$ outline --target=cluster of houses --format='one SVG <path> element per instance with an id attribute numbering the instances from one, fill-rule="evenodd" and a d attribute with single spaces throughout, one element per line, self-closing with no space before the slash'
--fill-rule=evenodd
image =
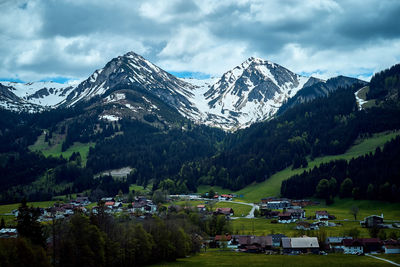
<path id="1" fill-rule="evenodd" d="M 400 241 L 391 239 L 382 241 L 378 238 L 365 238 L 353 239 L 350 237 L 328 237 L 325 242 L 319 243 L 317 237 L 310 237 L 306 236 L 298 237 L 288 237 L 282 234 L 272 234 L 265 236 L 243 235 L 218 235 L 209 243 L 210 247 L 222 247 L 242 252 L 255 253 L 278 254 L 287 254 L 291 255 L 304 254 L 322 254 L 329 252 L 360 255 L 366 253 L 384 253 L 389 254 L 400 253 Z"/>
<path id="2" fill-rule="evenodd" d="M 91 204 L 88 197 L 78 196 L 76 199 L 72 200 L 68 203 L 55 203 L 54 206 L 46 208 L 38 208 L 39 213 L 40 211 L 39 221 L 49 221 L 53 219 L 53 218 L 58 219 L 62 219 L 74 214 L 77 210 L 84 213 L 88 212 L 87 205 Z M 18 209 L 12 211 L 12 213 L 16 218 L 18 215 Z"/>
<path id="3" fill-rule="evenodd" d="M 93 212 L 95 215 L 98 211 L 99 207 L 94 205 L 91 209 L 87 206 L 91 204 L 88 197 L 78 196 L 76 199 L 72 200 L 68 203 L 55 203 L 54 206 L 47 208 L 38 208 L 40 214 L 39 221 L 49 221 L 53 219 L 60 219 L 68 217 L 72 215 L 76 212 L 80 212 L 85 213 Z M 132 215 L 137 215 L 142 216 L 148 214 L 153 214 L 157 212 L 157 206 L 150 200 L 144 197 L 139 196 L 135 198 L 133 202 L 128 204 L 124 206 L 123 204 L 127 204 L 110 197 L 101 199 L 104 203 L 105 208 L 105 212 L 112 214 L 113 213 L 126 212 Z M 16 218 L 18 215 L 18 210 L 13 210 L 12 213 Z"/>
<path id="4" fill-rule="evenodd" d="M 318 254 L 320 251 L 318 240 L 316 237 L 309 237 L 305 236 L 301 237 L 288 237 L 282 234 L 273 234 L 265 236 L 243 235 L 217 235 L 209 246 L 222 247 L 227 247 L 227 248 L 242 252 L 255 253 L 278 254 L 290 254 L 311 253 Z"/>

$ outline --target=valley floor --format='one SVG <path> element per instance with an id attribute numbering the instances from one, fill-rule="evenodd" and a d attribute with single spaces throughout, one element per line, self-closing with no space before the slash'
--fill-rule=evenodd
<path id="1" fill-rule="evenodd" d="M 377 259 L 365 256 L 359 256 L 338 254 L 322 255 L 300 255 L 296 256 L 274 255 L 254 254 L 238 252 L 210 250 L 209 251 L 200 253 L 194 256 L 182 259 L 178 259 L 176 262 L 154 265 L 155 266 L 226 266 L 259 266 L 280 267 L 303 266 L 318 267 L 322 266 L 326 267 L 335 266 L 344 266 L 348 267 L 355 266 L 361 266 L 365 267 L 372 266 L 395 266 L 391 264 Z M 398 258 L 391 260 L 395 262 L 400 262 Z"/>

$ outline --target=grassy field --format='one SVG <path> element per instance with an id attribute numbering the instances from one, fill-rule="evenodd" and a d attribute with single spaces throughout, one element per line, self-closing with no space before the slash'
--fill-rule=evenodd
<path id="1" fill-rule="evenodd" d="M 361 237 L 369 237 L 369 233 L 367 229 L 361 228 L 358 221 L 354 221 L 354 217 L 350 214 L 349 210 L 353 205 L 359 207 L 359 213 L 357 216 L 357 220 L 361 220 L 365 217 L 374 214 L 379 215 L 383 214 L 386 223 L 390 223 L 392 221 L 400 221 L 400 203 L 393 203 L 376 201 L 362 200 L 342 199 L 336 198 L 334 203 L 328 207 L 324 203 L 314 206 L 305 207 L 306 217 L 315 216 L 315 211 L 320 210 L 327 210 L 332 215 L 336 216 L 338 222 L 342 224 L 342 226 L 330 227 L 324 227 L 328 235 L 333 236 L 344 235 L 350 228 L 359 228 Z M 294 229 L 297 224 L 272 224 L 271 221 L 263 218 L 258 218 L 254 219 L 240 219 L 232 220 L 233 232 L 236 234 L 252 234 L 261 235 L 273 233 L 282 233 L 288 236 L 294 236 L 299 234 L 299 231 Z M 385 229 L 387 234 L 394 230 L 400 235 L 400 229 Z"/>
<path id="2" fill-rule="evenodd" d="M 237 217 L 243 217 L 247 216 L 252 208 L 251 206 L 237 203 L 231 202 L 217 202 L 214 206 L 214 208 L 232 208 L 234 211 L 234 216 Z"/>
<path id="3" fill-rule="evenodd" d="M 65 158 L 69 158 L 74 152 L 80 152 L 82 159 L 82 163 L 85 165 L 87 161 L 87 157 L 89 152 L 89 148 L 95 146 L 95 143 L 88 143 L 84 144 L 82 143 L 76 142 L 69 148 L 64 152 L 61 151 L 61 149 L 63 138 L 61 135 L 56 135 L 56 133 L 52 139 L 54 144 L 50 146 L 45 141 L 45 135 L 43 134 L 38 137 L 37 141 L 32 145 L 28 147 L 32 151 L 41 151 L 45 157 L 49 156 L 58 157 L 61 155 Z"/>
<path id="4" fill-rule="evenodd" d="M 383 254 L 381 255 L 377 255 L 378 257 L 390 260 L 396 263 L 400 264 L 400 254 Z"/>
<path id="5" fill-rule="evenodd" d="M 176 201 L 170 202 L 165 204 L 165 206 L 175 205 L 184 206 L 182 207 L 191 206 L 196 206 L 201 204 L 205 204 L 209 209 L 213 211 L 217 208 L 232 208 L 234 211 L 234 217 L 244 217 L 248 215 L 252 207 L 248 205 L 232 202 L 220 202 L 209 200 L 211 201 L 203 200 L 179 200 L 181 201 Z"/>
<path id="6" fill-rule="evenodd" d="M 325 256 L 315 255 L 302 255 L 296 256 L 274 255 L 255 254 L 235 252 L 225 251 L 209 251 L 205 253 L 200 253 L 194 256 L 182 259 L 179 259 L 175 262 L 153 265 L 156 266 L 217 266 L 259 266 L 280 267 L 303 266 L 318 267 L 322 266 L 327 267 L 341 266 L 345 267 L 360 266 L 366 267 L 373 266 L 393 266 L 390 264 L 379 260 L 364 256 L 358 256 L 338 254 Z"/>
<path id="7" fill-rule="evenodd" d="M 13 212 L 11 211 L 19 208 L 20 204 L 20 203 L 15 203 L 17 204 L 12 204 L 0 205 L 0 218 L 3 218 L 7 226 L 11 226 L 15 225 L 15 216 L 11 215 L 4 215 Z M 48 207 L 53 206 L 56 201 L 44 201 L 42 202 L 31 202 L 27 203 L 29 207 L 30 206 L 44 208 Z"/>
<path id="8" fill-rule="evenodd" d="M 146 195 L 150 193 L 151 193 L 152 188 L 152 184 L 147 185 L 147 187 L 146 188 L 140 185 L 132 184 L 129 187 L 129 192 L 132 192 L 133 189 L 135 192 L 135 194 L 139 194 Z"/>
<path id="9" fill-rule="evenodd" d="M 291 237 L 300 235 L 303 233 L 300 231 L 295 229 L 296 225 L 295 223 L 287 224 L 271 223 L 271 219 L 258 218 L 252 219 L 236 219 L 231 221 L 233 228 L 233 234 L 254 235 L 266 235 L 276 233 L 281 233 Z M 359 222 L 349 221 L 345 221 L 343 222 L 339 222 L 343 225 L 334 227 L 325 227 L 323 228 L 328 236 L 340 236 L 347 235 L 348 230 L 354 228 L 358 228 L 360 231 L 360 237 L 370 237 L 368 230 L 365 228 L 361 228 Z M 316 231 L 311 231 L 310 233 L 306 234 L 312 236 L 316 235 Z M 387 232 L 394 231 L 399 231 L 397 230 L 386 229 Z"/>
<path id="10" fill-rule="evenodd" d="M 358 220 L 362 219 L 367 216 L 372 215 L 379 215 L 383 214 L 385 220 L 395 220 L 400 221 L 400 203 L 394 203 L 378 201 L 365 200 L 361 200 L 345 199 L 335 198 L 333 205 L 326 206 L 323 201 L 319 205 L 306 207 L 306 216 L 311 216 L 315 215 L 315 210 L 327 210 L 329 213 L 334 215 L 338 220 L 342 220 L 346 219 L 350 220 L 354 220 L 354 217 L 348 212 L 353 205 L 359 207 L 359 213 L 357 217 Z"/>
<path id="11" fill-rule="evenodd" d="M 232 190 L 221 188 L 223 187 L 216 186 L 212 186 L 212 187 L 216 193 L 221 194 L 227 194 L 232 193 Z M 199 185 L 197 189 L 197 193 L 203 194 L 207 192 L 211 189 L 211 186 L 205 185 Z"/>
<path id="12" fill-rule="evenodd" d="M 239 199 L 250 202 L 259 202 L 262 198 L 270 196 L 280 196 L 280 188 L 282 181 L 287 179 L 295 174 L 299 174 L 306 170 L 310 169 L 323 163 L 339 159 L 344 159 L 349 160 L 355 157 L 361 156 L 367 153 L 374 152 L 377 147 L 383 147 L 384 144 L 396 136 L 400 134 L 400 132 L 388 132 L 384 133 L 376 134 L 373 137 L 361 140 L 356 140 L 355 144 L 344 154 L 315 158 L 313 161 L 309 161 L 307 168 L 301 168 L 293 170 L 289 167 L 281 171 L 276 173 L 264 182 L 252 184 L 234 193 L 244 196 Z M 208 187 L 204 186 L 200 189 L 207 191 Z"/>

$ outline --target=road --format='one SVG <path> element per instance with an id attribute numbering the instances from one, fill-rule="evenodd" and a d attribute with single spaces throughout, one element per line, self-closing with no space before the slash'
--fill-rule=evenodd
<path id="1" fill-rule="evenodd" d="M 254 213 L 255 209 L 259 209 L 259 206 L 255 204 L 251 203 L 241 202 L 231 201 L 221 200 L 218 202 L 223 202 L 232 203 L 241 204 L 245 205 L 252 206 L 252 208 L 249 213 L 246 217 L 231 217 L 231 219 L 244 218 L 250 219 L 255 218 L 254 215 Z"/>

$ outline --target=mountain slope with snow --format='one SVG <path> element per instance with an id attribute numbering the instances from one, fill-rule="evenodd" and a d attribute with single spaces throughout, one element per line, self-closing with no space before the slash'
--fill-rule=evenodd
<path id="1" fill-rule="evenodd" d="M 227 72 L 214 84 L 210 87 L 204 95 L 207 102 L 207 108 L 200 110 L 205 114 L 204 123 L 217 126 L 227 129 L 232 129 L 246 127 L 252 123 L 265 120 L 271 118 L 280 107 L 284 101 L 293 96 L 304 86 L 310 78 L 298 75 L 279 65 L 262 59 L 252 57 L 233 69 Z"/>
<path id="2" fill-rule="evenodd" d="M 95 71 L 88 79 L 84 81 L 75 89 L 70 93 L 62 105 L 71 106 L 81 102 L 87 101 L 97 96 L 104 96 L 113 91 L 122 89 L 143 90 L 152 94 L 158 97 L 167 104 L 177 109 L 181 114 L 194 119 L 199 117 L 199 112 L 195 105 L 188 100 L 190 98 L 194 96 L 193 92 L 194 86 L 181 80 L 158 67 L 142 57 L 132 52 L 126 54 L 113 59 L 106 64 L 104 68 Z"/>
<path id="3" fill-rule="evenodd" d="M 182 79 L 170 74 L 134 52 L 130 52 L 109 61 L 103 68 L 97 70 L 89 77 L 77 85 L 48 82 L 23 83 L 2 82 L 0 90 L 0 105 L 5 108 L 18 111 L 36 112 L 50 108 L 69 107 L 82 104 L 87 108 L 101 110 L 101 114 L 96 113 L 99 119 L 112 121 L 122 118 L 126 118 L 156 122 L 162 127 L 164 122 L 173 123 L 176 119 L 180 120 L 184 117 L 198 123 L 222 128 L 228 130 L 233 130 L 246 127 L 256 122 L 267 120 L 273 117 L 282 106 L 287 107 L 291 104 L 297 104 L 319 96 L 324 96 L 340 86 L 350 85 L 360 80 L 341 76 L 324 81 L 316 78 L 298 75 L 279 65 L 263 59 L 251 57 L 240 65 L 227 72 L 220 78 L 212 78 L 201 80 L 188 78 Z"/>

